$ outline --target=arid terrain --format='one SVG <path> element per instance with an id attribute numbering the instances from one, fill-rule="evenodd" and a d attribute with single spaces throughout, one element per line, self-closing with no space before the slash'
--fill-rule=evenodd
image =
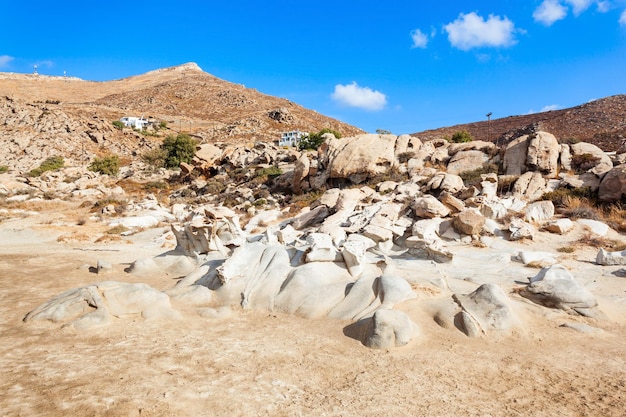
<path id="1" fill-rule="evenodd" d="M 485 139 L 485 122 L 412 135 L 370 134 L 297 105 L 214 77 L 191 63 L 120 80 L 100 82 L 19 74 L 0 74 L 0 416 L 624 416 L 626 386 L 626 146 L 620 146 L 624 132 L 624 96 L 607 97 L 572 109 L 494 120 Z M 197 139 L 196 156 L 175 170 L 153 165 L 141 156 L 159 149 L 165 136 L 183 132 Z M 341 132 L 344 138 L 326 137 L 318 150 L 301 150 L 273 145 L 282 131 L 297 129 L 314 132 L 325 128 Z M 167 125 L 147 132 L 115 127 L 112 122 L 125 115 L 143 115 Z M 95 156 L 119 155 L 120 171 L 108 174 L 88 168 Z M 64 156 L 64 164 L 36 174 L 28 173 L 54 154 Z M 454 144 L 442 137 L 465 128 L 477 140 Z"/>
<path id="2" fill-rule="evenodd" d="M 602 298 L 605 309 L 621 299 L 621 310 L 608 310 L 611 321 L 582 320 L 562 312 L 546 310 L 515 297 L 515 301 L 523 310 L 544 316 L 528 321 L 524 329 L 506 337 L 473 339 L 439 326 L 430 314 L 421 313 L 418 323 L 424 336 L 394 350 L 372 350 L 343 334 L 342 329 L 350 323 L 327 319 L 309 320 L 279 313 L 236 309 L 225 318 L 202 318 L 190 309 L 178 321 L 147 321 L 137 317 L 122 318 L 106 328 L 80 332 L 49 323 L 22 323 L 22 318 L 31 309 L 61 291 L 103 279 L 88 269 L 104 258 L 116 266 L 104 279 L 146 282 L 159 289 L 170 288 L 178 277 L 165 274 L 139 278 L 123 272 L 123 267 L 139 257 L 162 254 L 174 245 L 153 242 L 168 228 L 158 228 L 111 243 L 92 243 L 104 230 L 97 224 L 75 225 L 76 212 L 71 206 L 55 207 L 54 211 L 1 223 L 0 277 L 1 357 L 0 409 L 3 416 L 82 415 L 139 416 L 296 416 L 300 415 L 353 416 L 395 415 L 406 416 L 621 416 L 626 395 L 625 308 L 626 280 L 609 274 L 615 267 L 587 280 Z M 594 259 L 594 249 L 582 249 L 568 260 L 572 268 L 584 268 Z M 576 234 L 558 240 L 519 245 L 544 250 L 576 239 Z M 584 323 L 598 327 L 596 332 L 586 333 L 561 326 L 566 323 Z M 505 269 L 497 279 L 512 284 L 527 277 Z M 90 237 L 64 243 L 56 238 L 78 231 Z M 441 302 L 423 292 L 418 303 Z M 408 302 L 402 309 L 414 309 L 417 302 Z M 490 274 L 475 279 L 494 279 Z M 527 269 L 529 277 L 537 270 Z"/>

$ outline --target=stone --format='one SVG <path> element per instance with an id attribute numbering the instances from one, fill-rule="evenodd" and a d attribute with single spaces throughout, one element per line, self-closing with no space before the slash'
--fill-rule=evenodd
<path id="1" fill-rule="evenodd" d="M 445 217 L 450 214 L 450 209 L 440 202 L 436 197 L 429 195 L 424 196 L 415 198 L 412 207 L 414 211 L 416 216 L 423 218 Z"/>
<path id="2" fill-rule="evenodd" d="M 508 229 L 510 233 L 510 239 L 514 241 L 517 240 L 528 239 L 533 240 L 536 230 L 533 226 L 519 218 L 513 218 L 510 222 Z"/>
<path id="3" fill-rule="evenodd" d="M 552 233 L 564 234 L 570 231 L 574 228 L 574 224 L 571 220 L 567 218 L 562 218 L 564 219 L 559 219 L 549 222 L 543 226 L 544 229 Z"/>
<path id="4" fill-rule="evenodd" d="M 566 268 L 559 264 L 556 264 L 549 267 L 544 268 L 535 276 L 530 279 L 530 281 L 522 295 L 536 302 L 545 306 L 561 309 L 569 313 L 577 313 L 585 316 L 598 317 L 597 302 L 594 296 L 582 285 L 578 282 Z"/>
<path id="5" fill-rule="evenodd" d="M 478 150 L 469 150 L 456 153 L 450 160 L 447 167 L 447 173 L 457 175 L 464 172 L 473 171 L 482 168 L 489 159 L 488 155 Z"/>
<path id="6" fill-rule="evenodd" d="M 292 187 L 293 192 L 297 194 L 301 193 L 303 189 L 303 180 L 309 175 L 310 165 L 310 161 L 307 155 L 303 154 L 296 162 L 293 172 Z"/>
<path id="7" fill-rule="evenodd" d="M 455 294 L 453 297 L 462 309 L 465 314 L 460 317 L 462 325 L 461 330 L 471 337 L 486 333 L 492 330 L 502 331 L 511 329 L 519 323 L 509 298 L 497 284 L 491 283 L 486 283 L 477 288 L 475 291 L 467 295 L 463 295 Z M 477 323 L 478 329 L 475 328 Z"/>
<path id="8" fill-rule="evenodd" d="M 474 209 L 468 209 L 463 211 L 456 216 L 453 221 L 453 226 L 456 231 L 460 233 L 472 236 L 476 235 L 480 235 L 481 232 L 485 223 L 485 218 L 478 210 Z"/>
<path id="9" fill-rule="evenodd" d="M 404 312 L 387 309 L 381 309 L 376 311 L 369 322 L 363 344 L 368 347 L 378 349 L 387 349 L 406 345 L 414 336 L 417 332 L 417 327 Z"/>
<path id="10" fill-rule="evenodd" d="M 577 168 L 587 171 L 600 177 L 609 171 L 613 168 L 613 164 L 609 156 L 597 146 L 586 142 L 578 142 L 580 143 L 571 144 L 570 147 L 572 155 L 572 165 L 576 161 L 576 157 L 580 157 L 586 154 L 590 155 L 594 160 L 589 162 L 590 168 L 586 166 L 580 167 Z"/>
<path id="11" fill-rule="evenodd" d="M 440 201 L 454 212 L 458 213 L 463 211 L 466 209 L 465 205 L 462 200 L 457 198 L 448 192 L 442 192 L 439 196 Z"/>
<path id="12" fill-rule="evenodd" d="M 337 178 L 348 179 L 354 183 L 361 183 L 367 179 L 384 173 L 391 169 L 395 161 L 395 157 L 394 153 L 396 137 L 395 135 L 365 134 L 347 138 L 333 139 L 327 142 L 328 146 L 328 150 L 330 178 Z"/>
<path id="13" fill-rule="evenodd" d="M 312 233 L 306 236 L 306 242 L 310 245 L 309 250 L 306 255 L 306 262 L 334 262 L 339 259 L 340 255 L 334 245 L 330 235 L 322 233 Z"/>
<path id="14" fill-rule="evenodd" d="M 516 257 L 525 265 L 532 264 L 539 264 L 543 267 L 552 265 L 557 263 L 556 255 L 552 253 L 548 252 L 536 251 L 520 251 Z"/>
<path id="15" fill-rule="evenodd" d="M 358 278 L 363 272 L 364 267 L 363 266 L 365 259 L 365 255 L 367 248 L 365 241 L 351 240 L 344 243 L 341 250 L 341 254 L 348 270 L 351 276 Z"/>
<path id="16" fill-rule="evenodd" d="M 598 253 L 596 257 L 596 263 L 599 265 L 626 265 L 626 250 L 622 251 L 606 251 L 605 249 L 601 248 Z"/>
<path id="17" fill-rule="evenodd" d="M 588 219 L 577 219 L 576 222 L 581 225 L 587 230 L 592 233 L 598 236 L 605 236 L 609 230 L 609 226 L 602 222 L 596 220 Z"/>
<path id="18" fill-rule="evenodd" d="M 546 192 L 546 181 L 541 174 L 542 173 L 529 171 L 520 176 L 514 184 L 513 191 L 514 196 L 529 201 L 534 201 L 539 199 Z"/>
<path id="19" fill-rule="evenodd" d="M 558 171 L 558 162 L 560 147 L 558 142 L 554 135 L 540 130 L 530 137 L 528 144 L 527 153 L 526 164 L 529 170 L 538 171 L 550 178 L 555 178 Z"/>
<path id="20" fill-rule="evenodd" d="M 529 135 L 524 135 L 515 139 L 508 144 L 505 150 L 503 160 L 503 165 L 506 175 L 510 175 L 519 176 L 527 171 L 526 165 L 529 142 Z"/>
<path id="21" fill-rule="evenodd" d="M 598 191 L 598 199 L 605 202 L 616 202 L 621 200 L 626 194 L 626 165 L 618 165 L 607 172 L 600 183 Z"/>
<path id="22" fill-rule="evenodd" d="M 134 314 L 140 314 L 145 318 L 173 318 L 178 316 L 171 308 L 169 297 L 165 294 L 145 284 L 129 284 L 112 281 L 103 282 L 73 289 L 60 294 L 30 312 L 25 316 L 24 321 L 37 320 L 47 320 L 55 322 L 65 322 L 64 326 L 71 326 L 79 330 L 94 328 L 110 324 L 113 317 L 121 317 Z"/>
<path id="23" fill-rule="evenodd" d="M 327 206 L 323 205 L 320 205 L 298 216 L 293 219 L 291 224 L 293 228 L 297 230 L 301 230 L 313 225 L 321 223 L 331 214 Z"/>
<path id="24" fill-rule="evenodd" d="M 555 212 L 555 208 L 553 202 L 549 200 L 546 200 L 533 203 L 526 206 L 524 210 L 524 220 L 528 222 L 540 222 L 552 219 Z"/>
<path id="25" fill-rule="evenodd" d="M 453 194 L 458 192 L 464 189 L 465 187 L 463 180 L 460 176 L 449 173 L 445 173 L 441 172 L 432 177 L 428 182 L 426 186 L 427 189 L 433 191 L 445 191 Z"/>

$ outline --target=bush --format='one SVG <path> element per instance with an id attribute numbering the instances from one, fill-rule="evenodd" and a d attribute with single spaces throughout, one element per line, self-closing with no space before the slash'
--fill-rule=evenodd
<path id="1" fill-rule="evenodd" d="M 571 163 L 572 167 L 576 174 L 582 174 L 596 166 L 600 160 L 600 158 L 588 153 L 581 154 L 572 156 Z"/>
<path id="2" fill-rule="evenodd" d="M 125 127 L 125 124 L 119 120 L 116 120 L 111 123 L 118 129 L 121 130 Z"/>
<path id="3" fill-rule="evenodd" d="M 276 177 L 282 174 L 282 170 L 277 166 L 271 166 L 271 167 L 260 169 L 256 171 L 255 176 L 258 177 L 269 177 L 271 178 Z"/>
<path id="4" fill-rule="evenodd" d="M 51 171 L 59 169 L 64 166 L 64 159 L 59 156 L 53 156 L 48 158 L 43 162 L 41 163 L 39 167 L 32 170 L 27 174 L 32 177 L 37 177 L 47 171 Z"/>
<path id="5" fill-rule="evenodd" d="M 167 154 L 165 159 L 164 166 L 168 168 L 178 168 L 182 162 L 191 163 L 192 160 L 196 152 L 196 141 L 186 134 L 179 134 L 176 136 L 170 135 L 165 138 L 161 147 Z"/>
<path id="6" fill-rule="evenodd" d="M 8 166 L 4 165 L 0 165 L 0 174 L 8 172 Z"/>
<path id="7" fill-rule="evenodd" d="M 148 165 L 154 168 L 161 168 L 165 167 L 165 162 L 167 158 L 168 154 L 166 150 L 161 148 L 156 148 L 145 152 L 141 157 L 142 161 Z"/>
<path id="8" fill-rule="evenodd" d="M 461 172 L 459 175 L 462 179 L 466 187 L 471 187 L 469 186 L 475 185 L 481 182 L 483 174 L 494 173 L 498 174 L 498 165 L 494 164 L 486 163 L 480 168 L 474 170 Z"/>
<path id="9" fill-rule="evenodd" d="M 473 140 L 470 134 L 470 133 L 465 130 L 461 130 L 454 133 L 450 141 L 454 143 L 461 143 L 470 142 Z"/>
<path id="10" fill-rule="evenodd" d="M 119 167 L 120 163 L 118 155 L 114 155 L 101 158 L 97 158 L 90 164 L 88 168 L 90 171 L 97 172 L 101 174 L 106 175 L 116 176 L 119 172 Z"/>
<path id="11" fill-rule="evenodd" d="M 339 132 L 326 128 L 325 128 L 316 133 L 311 133 L 306 136 L 302 139 L 298 145 L 298 149 L 301 151 L 306 150 L 317 150 L 322 143 L 326 140 L 323 137 L 324 134 L 329 133 L 333 134 L 336 138 L 340 138 L 343 136 Z"/>

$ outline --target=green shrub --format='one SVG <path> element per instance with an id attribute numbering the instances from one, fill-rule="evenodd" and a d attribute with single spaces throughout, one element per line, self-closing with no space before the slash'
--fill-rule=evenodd
<path id="1" fill-rule="evenodd" d="M 480 168 L 473 170 L 459 173 L 459 176 L 462 178 L 465 185 L 467 187 L 478 184 L 482 179 L 481 175 L 491 173 L 498 173 L 498 165 L 486 163 Z"/>
<path id="2" fill-rule="evenodd" d="M 255 176 L 258 177 L 269 177 L 271 178 L 276 177 L 282 174 L 282 170 L 277 166 L 271 166 L 271 167 L 260 169 L 255 172 Z"/>
<path id="3" fill-rule="evenodd" d="M 97 172 L 101 174 L 106 175 L 116 176 L 119 172 L 119 165 L 120 163 L 119 158 L 116 154 L 111 156 L 101 158 L 97 158 L 90 164 L 88 168 L 90 171 Z"/>
<path id="4" fill-rule="evenodd" d="M 170 135 L 165 138 L 161 147 L 161 148 L 167 152 L 167 155 L 165 159 L 165 167 L 170 168 L 178 168 L 182 162 L 191 163 L 196 151 L 196 141 L 186 134 L 179 134 L 176 136 Z"/>
<path id="5" fill-rule="evenodd" d="M 111 123 L 118 129 L 121 130 L 125 127 L 125 124 L 119 120 L 116 120 Z"/>
<path id="6" fill-rule="evenodd" d="M 306 136 L 302 139 L 298 145 L 298 148 L 300 151 L 305 150 L 316 150 L 325 140 L 323 137 L 324 134 L 329 133 L 333 134 L 336 138 L 340 138 L 343 136 L 339 132 L 326 128 L 325 128 L 316 133 L 311 133 Z"/>
<path id="7" fill-rule="evenodd" d="M 158 126 L 161 129 L 167 128 L 167 121 L 161 121 Z"/>
<path id="8" fill-rule="evenodd" d="M 0 165 L 0 174 L 8 172 L 9 167 L 5 165 Z"/>
<path id="9" fill-rule="evenodd" d="M 51 171 L 59 169 L 64 166 L 64 159 L 59 156 L 51 156 L 41 163 L 39 167 L 32 170 L 27 174 L 32 177 L 37 177 L 47 171 Z"/>
<path id="10" fill-rule="evenodd" d="M 461 130 L 454 133 L 451 138 L 450 141 L 454 143 L 461 143 L 470 142 L 473 140 L 470 134 L 470 133 L 465 130 Z"/>

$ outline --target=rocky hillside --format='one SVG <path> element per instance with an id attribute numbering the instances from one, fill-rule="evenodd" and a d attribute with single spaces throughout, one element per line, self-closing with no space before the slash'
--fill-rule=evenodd
<path id="1" fill-rule="evenodd" d="M 296 129 L 315 132 L 327 127 L 348 136 L 361 133 L 360 129 L 322 115 L 284 99 L 273 97 L 243 86 L 225 81 L 204 72 L 195 64 L 191 63 L 175 67 L 157 70 L 142 75 L 106 82 L 94 82 L 71 78 L 23 74 L 0 73 L 0 130 L 3 145 L 0 149 L 0 164 L 19 171 L 32 169 L 48 156 L 58 154 L 78 165 L 88 163 L 94 156 L 114 153 L 126 158 L 131 158 L 160 143 L 164 135 L 181 132 L 190 133 L 202 142 L 223 142 L 250 143 L 277 140 L 282 132 Z M 166 122 L 169 128 L 150 135 L 144 135 L 129 129 L 120 130 L 113 127 L 112 122 L 124 116 L 140 116 Z"/>
<path id="2" fill-rule="evenodd" d="M 562 142 L 582 141 L 594 144 L 606 151 L 616 151 L 626 136 L 626 95 L 617 95 L 597 100 L 575 107 L 559 110 L 495 119 L 490 122 L 484 121 L 445 127 L 416 133 L 412 135 L 425 139 L 449 136 L 460 130 L 467 130 L 475 140 L 481 140 L 506 144 L 519 135 L 521 131 L 532 125 L 540 125 L 541 129 L 551 132 Z"/>

